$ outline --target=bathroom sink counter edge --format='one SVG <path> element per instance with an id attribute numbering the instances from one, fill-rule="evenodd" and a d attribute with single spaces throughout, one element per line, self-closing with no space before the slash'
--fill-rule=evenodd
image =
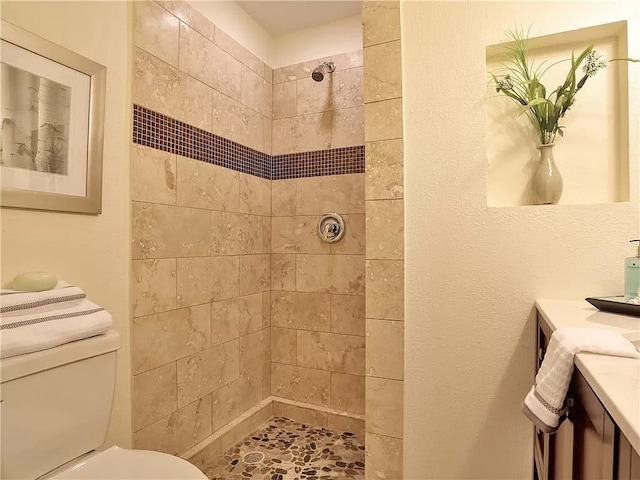
<path id="1" fill-rule="evenodd" d="M 575 364 L 612 418 L 635 450 L 640 453 L 640 359 L 624 358 L 585 353 L 576 355 Z M 630 316 L 601 312 L 585 301 L 554 300 L 540 299 L 536 301 L 536 308 L 552 332 L 561 327 L 581 327 L 600 328 L 616 332 L 627 338 L 637 346 L 640 338 L 640 318 Z"/>

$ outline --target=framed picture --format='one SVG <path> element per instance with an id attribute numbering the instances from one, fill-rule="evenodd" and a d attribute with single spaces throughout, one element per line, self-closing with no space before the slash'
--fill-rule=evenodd
<path id="1" fill-rule="evenodd" d="M 97 214 L 101 213 L 102 195 L 102 166 L 106 73 L 106 67 L 4 21 L 2 25 L 0 54 L 1 64 L 1 104 L 0 181 L 1 185 L 0 204 L 5 207 Z"/>

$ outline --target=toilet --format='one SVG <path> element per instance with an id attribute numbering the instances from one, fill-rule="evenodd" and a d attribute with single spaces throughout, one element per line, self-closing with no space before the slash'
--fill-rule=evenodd
<path id="1" fill-rule="evenodd" d="M 91 480 L 207 480 L 206 476 L 189 462 L 168 454 L 151 451 L 125 449 L 115 446 L 100 451 L 106 436 L 114 395 L 116 370 L 116 352 L 120 346 L 120 336 L 115 330 L 111 330 L 104 334 L 69 343 L 45 350 L 7 358 L 0 360 L 0 456 L 1 460 L 0 475 L 1 480 L 26 479 Z"/>

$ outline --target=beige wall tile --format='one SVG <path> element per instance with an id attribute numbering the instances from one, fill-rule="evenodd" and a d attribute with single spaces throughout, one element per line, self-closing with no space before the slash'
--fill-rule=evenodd
<path id="1" fill-rule="evenodd" d="M 367 319 L 367 352 L 366 357 L 367 361 L 366 368 L 367 375 L 402 380 L 403 376 L 404 350 L 404 323 L 400 321 L 395 321 L 371 319 Z"/>
<path id="2" fill-rule="evenodd" d="M 178 65 L 179 20 L 160 6 L 153 2 L 149 1 L 141 1 L 133 3 L 134 13 L 134 45 L 144 50 L 177 68 Z"/>
<path id="3" fill-rule="evenodd" d="M 262 311 L 263 327 L 269 327 L 271 324 L 271 291 L 262 292 Z"/>
<path id="4" fill-rule="evenodd" d="M 233 170 L 189 158 L 178 156 L 177 163 L 177 176 L 178 180 L 177 193 L 178 205 L 216 210 L 235 212 L 239 211 L 239 173 Z"/>
<path id="5" fill-rule="evenodd" d="M 338 175 L 304 178 L 297 178 L 296 204 L 298 215 L 321 215 L 333 211 L 346 214 L 364 213 L 364 174 L 349 174 L 347 175 Z"/>
<path id="6" fill-rule="evenodd" d="M 239 276 L 240 272 L 239 265 L 239 257 L 235 256 L 218 256 L 211 259 L 212 291 L 212 298 L 216 301 L 237 296 L 239 295 Z"/>
<path id="7" fill-rule="evenodd" d="M 272 327 L 271 330 L 271 361 L 273 362 L 296 365 L 297 347 L 297 334 L 295 329 Z"/>
<path id="8" fill-rule="evenodd" d="M 365 104 L 365 141 L 369 142 L 382 140 L 402 138 L 403 131 L 402 120 L 402 99 L 393 99 L 379 102 Z"/>
<path id="9" fill-rule="evenodd" d="M 178 360 L 177 367 L 178 403 L 180 407 L 208 394 L 231 382 L 239 377 L 239 343 L 237 339 L 223 344 L 212 347 L 188 357 Z"/>
<path id="10" fill-rule="evenodd" d="M 262 294 L 255 294 L 242 297 L 237 297 L 218 302 L 212 303 L 212 345 L 220 344 L 262 329 Z"/>
<path id="11" fill-rule="evenodd" d="M 271 118 L 272 114 L 272 101 L 273 95 L 272 88 L 272 84 L 263 78 L 263 75 L 255 72 L 248 67 L 243 65 L 242 68 L 242 81 L 241 102 L 245 105 L 260 113 L 266 117 Z"/>
<path id="12" fill-rule="evenodd" d="M 332 414 L 328 414 L 328 428 L 333 431 L 338 432 L 347 432 L 355 434 L 362 442 L 365 435 L 365 421 L 359 418 L 356 418 L 344 415 Z"/>
<path id="13" fill-rule="evenodd" d="M 210 249 L 210 215 L 208 211 L 189 208 L 137 202 L 133 202 L 132 209 L 132 255 L 134 259 L 147 258 L 201 256 L 209 255 Z"/>
<path id="14" fill-rule="evenodd" d="M 221 451 L 219 438 L 209 443 L 192 457 L 185 459 L 201 470 L 205 470 L 207 466 L 211 465 L 219 458 L 222 453 Z M 215 421 L 215 412 L 214 414 L 214 423 Z M 215 405 L 214 407 L 214 413 L 215 411 Z M 213 430 L 216 430 L 214 426 Z"/>
<path id="15" fill-rule="evenodd" d="M 330 245 L 322 241 L 318 235 L 318 217 L 314 216 L 297 216 L 293 217 L 274 217 L 272 220 L 271 239 L 272 253 L 305 253 L 328 254 L 330 251 Z"/>
<path id="16" fill-rule="evenodd" d="M 183 23 L 180 27 L 180 70 L 192 76 L 222 93 L 239 101 L 241 97 L 241 63 L 196 31 Z"/>
<path id="17" fill-rule="evenodd" d="M 273 83 L 276 84 L 299 79 L 309 77 L 314 69 L 320 65 L 325 61 L 329 61 L 331 57 L 322 57 L 311 61 L 294 64 L 278 68 L 273 70 Z"/>
<path id="18" fill-rule="evenodd" d="M 358 414 L 364 414 L 365 410 L 365 380 L 364 376 L 356 375 L 351 375 L 331 372 L 331 407 L 335 409 Z"/>
<path id="19" fill-rule="evenodd" d="M 272 409 L 270 404 L 261 409 L 257 412 L 242 421 L 229 431 L 221 435 L 220 439 L 221 449 L 223 453 L 242 440 L 250 434 L 258 429 L 260 425 L 268 421 L 272 416 Z"/>
<path id="20" fill-rule="evenodd" d="M 345 232 L 341 240 L 331 245 L 331 254 L 365 254 L 365 216 L 361 214 L 351 214 L 349 215 L 342 215 L 345 225 Z"/>
<path id="21" fill-rule="evenodd" d="M 245 255 L 240 257 L 240 295 L 246 295 L 265 291 L 270 289 L 270 256 L 268 255 Z"/>
<path id="22" fill-rule="evenodd" d="M 322 411 L 282 402 L 276 401 L 273 404 L 274 414 L 275 416 L 288 418 L 294 421 L 319 427 L 327 427 L 327 420 L 328 414 Z"/>
<path id="23" fill-rule="evenodd" d="M 134 448 L 138 449 L 159 451 L 174 455 L 180 455 L 204 439 L 212 433 L 212 415 L 211 396 L 207 395 L 188 405 L 157 422 L 135 433 L 133 439 Z"/>
<path id="24" fill-rule="evenodd" d="M 271 254 L 271 290 L 280 290 L 295 291 L 296 284 L 295 279 L 295 254 L 275 254 Z"/>
<path id="25" fill-rule="evenodd" d="M 392 479 L 402 479 L 403 475 L 402 471 L 403 451 L 402 439 L 367 433 L 365 440 L 366 444 L 365 461 L 365 480 Z"/>
<path id="26" fill-rule="evenodd" d="M 400 199 L 396 200 L 383 200 L 367 201 L 365 206 L 366 210 L 366 226 L 367 224 L 366 253 L 367 259 L 402 259 L 404 255 L 404 200 Z"/>
<path id="27" fill-rule="evenodd" d="M 273 69 L 267 65 L 265 63 L 264 66 L 264 70 L 263 74 L 264 78 L 270 82 L 273 82 Z"/>
<path id="28" fill-rule="evenodd" d="M 176 308 L 176 259 L 164 259 L 160 260 L 132 260 L 132 313 L 134 317 L 170 310 Z"/>
<path id="29" fill-rule="evenodd" d="M 226 425 L 229 422 L 233 420 L 260 401 L 259 392 L 253 391 L 252 386 L 245 378 L 240 377 L 212 393 L 213 405 L 213 430 L 215 431 Z"/>
<path id="30" fill-rule="evenodd" d="M 365 369 L 365 340 L 361 337 L 319 332 L 312 332 L 298 329 L 297 336 L 297 365 L 299 366 L 355 375 L 364 375 Z"/>
<path id="31" fill-rule="evenodd" d="M 369 1 L 363 2 L 362 16 L 363 26 L 363 46 L 366 47 L 372 45 L 400 39 L 400 9 L 398 1 Z"/>
<path id="32" fill-rule="evenodd" d="M 172 362 L 168 364 L 135 376 L 133 378 L 133 390 L 132 394 L 133 404 L 133 429 L 136 431 L 157 421 L 177 410 L 176 362 Z"/>
<path id="33" fill-rule="evenodd" d="M 336 71 L 341 71 L 363 66 L 363 49 L 353 51 L 331 56 L 333 61 L 336 67 Z"/>
<path id="34" fill-rule="evenodd" d="M 296 116 L 305 115 L 322 112 L 330 111 L 333 107 L 332 87 L 333 77 L 330 83 L 327 78 L 322 82 L 316 82 L 309 75 L 296 81 Z"/>
<path id="35" fill-rule="evenodd" d="M 364 256 L 360 255 L 298 255 L 296 259 L 296 282 L 297 290 L 304 292 L 312 292 L 346 294 L 364 294 Z"/>
<path id="36" fill-rule="evenodd" d="M 209 303 L 213 300 L 212 289 L 213 289 L 212 282 L 213 278 L 211 274 L 213 260 L 209 257 L 194 257 L 192 258 L 177 258 L 177 306 L 180 307 Z"/>
<path id="37" fill-rule="evenodd" d="M 212 211 L 211 216 L 211 235 L 212 239 L 211 252 L 215 255 L 233 255 L 265 253 L 269 253 L 270 237 L 270 218 L 261 216 Z"/>
<path id="38" fill-rule="evenodd" d="M 271 184 L 270 180 L 265 179 L 244 173 L 240 173 L 240 212 L 266 216 L 271 216 Z"/>
<path id="39" fill-rule="evenodd" d="M 271 391 L 272 395 L 316 405 L 329 406 L 330 398 L 330 372 L 275 363 L 271 364 Z"/>
<path id="40" fill-rule="evenodd" d="M 400 40 L 377 45 L 365 48 L 364 52 L 364 56 L 367 67 L 364 82 L 364 98 L 366 103 L 402 97 L 402 77 L 401 53 Z"/>
<path id="41" fill-rule="evenodd" d="M 364 295 L 353 296 L 351 295 L 331 295 L 331 332 L 342 334 L 364 336 L 366 331 L 365 312 L 365 299 Z"/>
<path id="42" fill-rule="evenodd" d="M 133 370 L 134 374 L 141 373 L 203 350 L 209 347 L 211 343 L 211 307 L 207 304 L 136 318 L 132 321 L 132 342 Z"/>
<path id="43" fill-rule="evenodd" d="M 264 118 L 261 114 L 233 99 L 213 89 L 212 96 L 212 101 L 213 105 L 212 116 L 211 132 L 218 135 L 254 149 L 262 152 L 264 148 Z"/>
<path id="44" fill-rule="evenodd" d="M 297 115 L 297 81 L 292 81 L 273 85 L 273 118 L 276 119 L 292 117 Z"/>
<path id="45" fill-rule="evenodd" d="M 296 201 L 297 179 L 287 179 L 285 180 L 278 180 L 272 181 L 272 216 L 281 216 L 296 215 Z"/>
<path id="46" fill-rule="evenodd" d="M 250 378 L 258 374 L 262 371 L 262 366 L 270 363 L 270 333 L 269 329 L 262 329 L 241 337 L 240 338 L 240 372 L 243 377 Z M 259 387 L 257 390 L 260 391 Z"/>
<path id="47" fill-rule="evenodd" d="M 133 144 L 131 151 L 131 200 L 155 203 L 176 204 L 176 155 L 149 147 Z"/>
<path id="48" fill-rule="evenodd" d="M 329 148 L 331 143 L 331 114 L 328 112 L 312 114 L 275 120 L 273 122 L 273 142 L 272 149 L 274 155 L 320 150 Z"/>
<path id="49" fill-rule="evenodd" d="M 262 151 L 267 154 L 272 155 L 272 137 L 273 123 L 272 119 L 262 116 L 263 124 L 263 144 Z"/>
<path id="50" fill-rule="evenodd" d="M 336 71 L 332 76 L 331 82 L 329 84 L 331 89 L 330 100 L 330 106 L 332 110 L 359 106 L 363 106 L 363 67 L 340 71 Z"/>
<path id="51" fill-rule="evenodd" d="M 146 107 L 204 130 L 211 131 L 212 125 L 212 89 L 206 85 L 153 56 L 137 48 L 135 48 L 134 56 L 133 102 Z"/>
<path id="52" fill-rule="evenodd" d="M 272 326 L 288 328 L 298 328 L 308 330 L 330 332 L 330 295 L 311 293 L 289 292 L 284 292 L 272 291 L 271 298 L 272 303 L 271 314 L 271 322 Z"/>
<path id="53" fill-rule="evenodd" d="M 186 1 L 178 0 L 153 0 L 157 3 L 162 6 L 178 18 L 207 38 L 212 41 L 214 40 L 215 26 L 210 21 L 199 12 L 191 7 Z"/>
<path id="54" fill-rule="evenodd" d="M 371 377 L 366 377 L 366 421 L 367 431 L 378 434 L 401 438 L 403 435 L 403 381 Z"/>
<path id="55" fill-rule="evenodd" d="M 220 28 L 216 26 L 216 34 L 215 43 L 224 50 L 255 72 L 264 75 L 264 63 L 255 55 L 241 45 L 234 39 Z"/>
<path id="56" fill-rule="evenodd" d="M 402 139 L 366 143 L 365 199 L 390 199 L 403 197 L 403 143 Z"/>
<path id="57" fill-rule="evenodd" d="M 367 260 L 366 265 L 367 274 L 366 285 L 366 313 L 367 317 L 371 318 L 395 320 L 403 320 L 404 316 L 404 269 L 402 260 Z"/>
<path id="58" fill-rule="evenodd" d="M 240 336 L 240 319 L 241 313 L 239 307 L 238 297 L 212 303 L 211 325 L 212 337 L 212 345 L 215 346 L 235 339 Z"/>
<path id="59" fill-rule="evenodd" d="M 331 148 L 339 148 L 364 145 L 364 106 L 354 107 L 341 109 L 332 111 L 332 133 Z"/>

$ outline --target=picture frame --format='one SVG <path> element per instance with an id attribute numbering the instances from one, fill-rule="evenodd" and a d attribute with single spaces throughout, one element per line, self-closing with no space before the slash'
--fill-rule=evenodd
<path id="1" fill-rule="evenodd" d="M 0 155 L 0 203 L 1 207 L 93 214 L 100 214 L 102 210 L 102 177 L 106 80 L 107 67 L 2 20 L 0 55 L 2 74 L 0 105 L 1 122 Z"/>

